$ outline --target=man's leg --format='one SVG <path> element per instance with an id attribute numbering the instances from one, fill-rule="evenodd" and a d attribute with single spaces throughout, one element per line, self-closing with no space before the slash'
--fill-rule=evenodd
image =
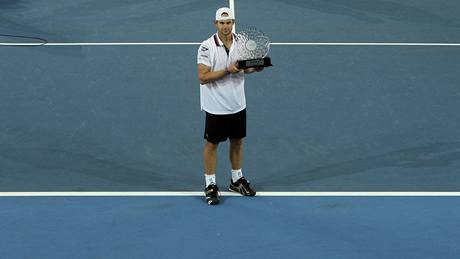
<path id="1" fill-rule="evenodd" d="M 206 141 L 203 154 L 204 160 L 204 166 L 205 174 L 208 175 L 214 175 L 216 171 L 217 161 L 217 152 L 218 144 L 214 144 L 208 141 Z"/>
<path id="2" fill-rule="evenodd" d="M 206 140 L 206 142 L 203 153 L 204 161 L 205 179 L 206 183 L 205 192 L 206 202 L 211 205 L 215 205 L 219 203 L 218 187 L 217 187 L 215 174 L 216 170 L 217 160 L 217 150 L 218 144 L 214 144 Z"/>
<path id="3" fill-rule="evenodd" d="M 249 183 L 243 176 L 241 168 L 242 168 L 243 150 L 243 139 L 230 139 L 230 159 L 232 167 L 232 180 L 230 184 L 229 190 L 232 191 L 237 192 L 245 196 L 253 196 L 257 193 L 250 187 Z"/>
<path id="4" fill-rule="evenodd" d="M 230 148 L 229 153 L 231 164 L 232 170 L 238 170 L 242 168 L 243 150 L 243 139 L 230 139 Z"/>

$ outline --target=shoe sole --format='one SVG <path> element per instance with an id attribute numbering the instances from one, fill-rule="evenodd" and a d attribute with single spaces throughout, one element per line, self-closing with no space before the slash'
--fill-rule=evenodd
<path id="1" fill-rule="evenodd" d="M 211 199 L 207 200 L 207 198 L 205 195 L 204 198 L 205 202 L 209 205 L 215 205 L 219 204 L 220 201 L 218 197 L 217 196 L 215 200 Z"/>
<path id="2" fill-rule="evenodd" d="M 233 188 L 229 187 L 229 191 L 236 193 L 238 193 L 242 195 L 242 196 L 246 196 L 251 197 L 256 195 L 256 191 L 254 194 L 255 195 L 245 194 L 241 193 L 239 190 L 231 189 Z"/>

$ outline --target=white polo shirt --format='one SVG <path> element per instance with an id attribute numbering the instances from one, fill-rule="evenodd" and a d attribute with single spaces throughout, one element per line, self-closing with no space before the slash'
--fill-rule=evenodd
<path id="1" fill-rule="evenodd" d="M 212 114 L 231 114 L 239 112 L 246 108 L 246 103 L 244 87 L 244 71 L 232 74 L 229 74 L 218 80 L 205 84 L 200 84 L 200 97 L 201 109 Z M 198 50 L 197 61 L 198 64 L 203 64 L 211 68 L 211 71 L 225 70 L 231 63 L 235 63 L 238 58 L 236 37 L 233 34 L 233 42 L 228 55 L 225 49 L 225 46 L 216 33 L 208 39 L 202 42 Z"/>

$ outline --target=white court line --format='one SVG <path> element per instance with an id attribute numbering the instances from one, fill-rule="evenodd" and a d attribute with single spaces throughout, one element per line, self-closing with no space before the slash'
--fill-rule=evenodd
<path id="1" fill-rule="evenodd" d="M 159 46 L 192 45 L 200 45 L 200 42 L 85 42 L 63 43 L 49 42 L 44 44 L 40 43 L 8 43 L 2 42 L 0 46 Z M 425 43 L 383 42 L 345 42 L 341 43 L 335 42 L 286 42 L 284 43 L 280 42 L 276 43 L 276 42 L 269 45 L 276 46 L 427 46 L 450 47 L 456 47 L 460 46 L 460 43 Z"/>
<path id="2" fill-rule="evenodd" d="M 203 192 L 0 192 L 0 197 L 77 197 L 81 196 L 94 197 L 107 197 L 116 196 L 120 197 L 137 196 L 158 196 L 162 197 L 175 196 L 204 196 Z M 403 197 L 426 196 L 460 196 L 460 192 L 258 192 L 256 196 L 281 197 L 308 197 L 341 196 L 339 197 L 362 196 L 368 197 L 372 196 L 381 197 L 396 196 Z M 240 196 L 239 194 L 230 192 L 220 192 L 222 196 Z"/>
<path id="3" fill-rule="evenodd" d="M 387 42 L 366 42 L 368 43 L 362 42 L 347 42 L 343 43 L 323 42 L 313 42 L 309 43 L 305 42 L 306 43 L 270 43 L 270 45 L 274 45 L 274 46 L 278 45 L 283 46 L 460 46 L 460 43 L 402 43 L 404 42 L 399 43 L 393 42 L 395 43 Z"/>

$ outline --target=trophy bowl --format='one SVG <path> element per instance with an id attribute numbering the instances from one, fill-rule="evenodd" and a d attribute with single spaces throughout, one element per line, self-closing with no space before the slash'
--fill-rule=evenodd
<path id="1" fill-rule="evenodd" d="M 241 69 L 252 68 L 252 67 L 256 68 L 272 66 L 271 59 L 267 55 L 269 51 L 270 47 L 270 42 L 268 37 L 261 31 L 255 28 L 247 28 L 237 33 L 237 46 L 239 58 L 238 59 L 238 67 Z"/>

